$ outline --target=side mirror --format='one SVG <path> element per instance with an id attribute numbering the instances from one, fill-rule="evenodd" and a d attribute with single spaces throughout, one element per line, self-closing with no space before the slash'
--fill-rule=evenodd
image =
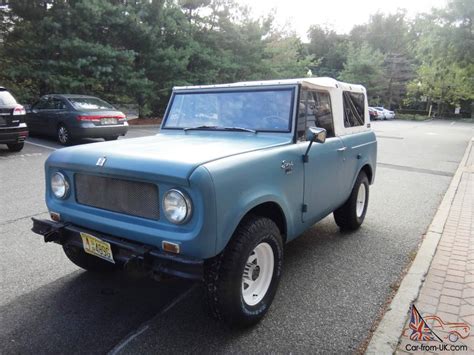
<path id="1" fill-rule="evenodd" d="M 327 135 L 327 131 L 323 128 L 315 127 L 308 127 L 306 131 L 306 139 L 310 142 L 306 151 L 304 155 L 303 156 L 303 162 L 306 162 L 305 163 L 309 161 L 308 156 L 308 154 L 310 150 L 313 143 L 314 142 L 320 143 L 324 143 L 326 139 Z"/>
<path id="2" fill-rule="evenodd" d="M 306 139 L 309 141 L 319 143 L 324 143 L 326 139 L 327 135 L 327 131 L 323 128 L 315 127 L 308 127 L 306 133 Z"/>

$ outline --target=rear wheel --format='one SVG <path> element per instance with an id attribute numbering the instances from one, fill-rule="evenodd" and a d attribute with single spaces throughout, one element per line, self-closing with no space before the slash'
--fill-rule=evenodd
<path id="1" fill-rule="evenodd" d="M 118 139 L 118 136 L 111 136 L 109 137 L 104 137 L 104 140 L 107 141 L 113 141 Z"/>
<path id="2" fill-rule="evenodd" d="M 62 124 L 58 126 L 57 133 L 57 139 L 59 143 L 66 146 L 72 144 L 73 138 L 72 140 L 72 136 L 68 128 L 63 124 Z"/>
<path id="3" fill-rule="evenodd" d="M 350 196 L 346 202 L 334 212 L 334 217 L 337 225 L 343 230 L 357 230 L 363 222 L 367 211 L 369 196 L 369 182 L 365 172 L 361 171 L 355 183 Z"/>
<path id="4" fill-rule="evenodd" d="M 9 143 L 11 144 L 7 144 L 8 148 L 11 152 L 18 152 L 22 150 L 24 146 L 24 143 Z"/>
<path id="5" fill-rule="evenodd" d="M 213 316 L 231 326 L 243 327 L 252 325 L 261 320 L 268 310 L 272 302 L 277 289 L 282 270 L 283 256 L 283 244 L 279 229 L 273 221 L 267 218 L 255 216 L 249 216 L 240 224 L 223 253 L 207 262 L 205 277 L 208 305 Z"/>
<path id="6" fill-rule="evenodd" d="M 95 256 L 88 254 L 81 248 L 65 245 L 63 247 L 65 254 L 72 263 L 86 270 L 94 272 L 110 272 L 115 271 L 119 268 L 117 265 L 101 259 Z"/>

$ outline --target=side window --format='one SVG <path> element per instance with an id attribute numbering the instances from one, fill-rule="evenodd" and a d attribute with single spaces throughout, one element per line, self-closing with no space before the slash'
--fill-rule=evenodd
<path id="1" fill-rule="evenodd" d="M 66 108 L 66 106 L 62 100 L 55 98 L 54 97 L 51 101 L 51 103 L 52 109 L 61 110 L 67 109 Z"/>
<path id="2" fill-rule="evenodd" d="M 42 98 L 35 104 L 34 108 L 40 110 L 49 108 L 48 107 L 48 98 Z"/>
<path id="3" fill-rule="evenodd" d="M 305 132 L 307 127 L 320 127 L 326 129 L 328 138 L 335 136 L 331 105 L 330 96 L 328 92 L 304 90 L 301 90 L 298 115 L 298 126 L 297 128 L 299 140 L 305 140 Z"/>
<path id="4" fill-rule="evenodd" d="M 344 119 L 344 126 L 346 127 L 363 126 L 365 121 L 364 115 L 365 109 L 365 95 L 362 93 L 357 93 L 345 91 L 343 93 Z"/>

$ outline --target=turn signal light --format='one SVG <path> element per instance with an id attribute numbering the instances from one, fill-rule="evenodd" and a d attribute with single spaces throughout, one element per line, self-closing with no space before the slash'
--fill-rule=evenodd
<path id="1" fill-rule="evenodd" d="M 179 244 L 163 241 L 162 244 L 162 248 L 164 251 L 173 253 L 178 254 L 180 253 L 180 248 Z"/>

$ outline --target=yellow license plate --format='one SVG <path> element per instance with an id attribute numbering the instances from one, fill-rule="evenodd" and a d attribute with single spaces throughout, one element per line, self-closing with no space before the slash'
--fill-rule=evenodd
<path id="1" fill-rule="evenodd" d="M 112 263 L 115 263 L 112 252 L 110 243 L 103 241 L 98 238 L 86 233 L 81 232 L 80 234 L 83 242 L 83 247 L 85 252 L 89 254 L 93 255 L 108 261 Z"/>

